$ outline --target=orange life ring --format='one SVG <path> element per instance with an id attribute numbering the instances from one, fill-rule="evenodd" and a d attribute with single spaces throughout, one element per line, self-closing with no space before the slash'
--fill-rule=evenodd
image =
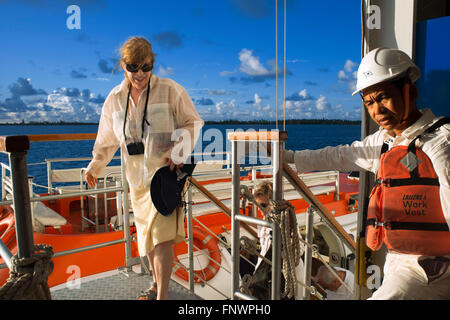
<path id="1" fill-rule="evenodd" d="M 204 269 L 200 270 L 194 270 L 194 283 L 201 283 L 204 281 L 209 281 L 216 275 L 220 269 L 221 261 L 221 253 L 219 248 L 217 239 L 212 235 L 204 231 L 197 226 L 193 226 L 193 243 L 199 250 L 208 249 L 209 259 L 209 263 Z M 188 281 L 189 277 L 188 271 L 176 264 L 174 266 L 174 274 L 186 281 Z M 174 259 L 177 263 L 181 263 L 176 255 Z"/>

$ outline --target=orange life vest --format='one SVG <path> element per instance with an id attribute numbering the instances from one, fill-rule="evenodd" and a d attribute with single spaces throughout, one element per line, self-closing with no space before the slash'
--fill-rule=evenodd
<path id="1" fill-rule="evenodd" d="M 450 232 L 443 213 L 440 198 L 438 178 L 428 157 L 421 149 L 416 148 L 415 141 L 422 136 L 418 136 L 407 146 L 400 146 L 394 147 L 387 151 L 387 145 L 383 144 L 380 160 L 380 166 L 376 175 L 376 184 L 371 193 L 368 210 L 366 236 L 366 244 L 373 250 L 379 250 L 384 240 L 389 250 L 393 250 L 401 253 L 434 256 L 450 255 Z M 430 133 L 443 124 L 449 122 L 450 118 L 442 118 L 424 132 Z"/>

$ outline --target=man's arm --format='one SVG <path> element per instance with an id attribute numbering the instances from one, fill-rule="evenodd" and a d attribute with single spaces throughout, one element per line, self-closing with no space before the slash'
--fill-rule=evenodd
<path id="1" fill-rule="evenodd" d="M 283 155 L 286 162 L 295 163 L 298 172 L 302 173 L 312 171 L 336 170 L 345 172 L 352 171 L 367 170 L 372 172 L 376 172 L 379 161 L 380 151 L 383 141 L 381 134 L 378 132 L 367 137 L 362 141 L 356 141 L 349 145 L 341 145 L 334 147 L 327 147 L 316 150 L 304 150 L 298 151 L 286 150 Z"/>

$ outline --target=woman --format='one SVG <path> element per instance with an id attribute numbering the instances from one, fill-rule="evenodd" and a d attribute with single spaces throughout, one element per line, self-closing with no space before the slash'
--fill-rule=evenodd
<path id="1" fill-rule="evenodd" d="M 268 181 L 264 181 L 259 184 L 255 189 L 254 194 L 255 202 L 263 209 L 262 212 L 265 218 L 268 213 L 272 210 L 272 206 L 271 201 L 273 197 L 273 189 L 272 182 Z M 271 244 L 271 229 L 266 227 L 258 227 L 258 234 L 261 246 L 261 250 L 260 254 L 264 257 L 270 248 Z M 255 269 L 256 270 L 263 260 L 259 256 Z"/>
<path id="2" fill-rule="evenodd" d="M 254 192 L 254 197 L 256 202 L 264 209 L 262 213 L 267 214 L 271 209 L 271 205 L 270 201 L 273 197 L 273 189 L 272 182 L 268 181 L 264 181 L 259 184 L 258 185 Z"/>
<path id="3" fill-rule="evenodd" d="M 155 57 L 150 43 L 144 38 L 132 37 L 126 41 L 121 50 L 120 66 L 124 69 L 125 79 L 109 93 L 103 106 L 99 124 L 98 133 L 93 150 L 93 159 L 88 166 L 85 176 L 87 182 L 91 187 L 96 184 L 97 178 L 105 167 L 109 163 L 120 146 L 125 166 L 126 177 L 130 188 L 130 196 L 136 223 L 139 256 L 147 256 L 152 270 L 155 283 L 138 298 L 141 299 L 167 299 L 173 260 L 173 252 L 172 245 L 184 239 L 184 217 L 182 211 L 177 208 L 170 216 L 164 216 L 158 212 L 152 202 L 149 188 L 153 175 L 161 166 L 169 165 L 172 171 L 175 166 L 180 167 L 193 149 L 203 123 L 185 89 L 172 80 L 158 77 L 152 73 Z M 177 141 L 174 136 L 181 131 L 190 134 Z M 179 150 L 186 151 L 180 157 Z"/>
<path id="4" fill-rule="evenodd" d="M 273 197 L 273 184 L 269 181 L 263 181 L 255 187 L 254 196 L 255 202 L 259 205 L 265 219 L 267 219 L 267 215 L 273 210 L 273 205 L 272 201 Z M 254 277 L 259 280 L 266 279 L 265 282 L 263 281 L 258 284 L 261 291 L 260 293 L 257 292 L 258 288 L 253 292 L 262 299 L 267 299 L 269 292 L 267 283 L 271 268 L 261 257 L 259 257 L 255 267 Z M 261 247 L 260 255 L 264 256 L 270 260 L 272 255 L 268 254 L 272 246 L 272 234 L 271 229 L 264 226 L 265 227 L 259 227 L 258 234 Z M 297 279 L 302 279 L 304 271 L 303 267 L 304 265 L 301 258 L 295 268 Z M 296 299 L 300 299 L 302 290 L 301 286 L 298 285 L 295 295 Z M 282 277 L 282 292 L 284 289 L 284 277 Z M 268 274 L 265 277 L 260 275 L 264 273 Z M 264 290 L 266 295 L 261 295 Z M 301 245 L 302 251 L 304 250 L 303 245 Z M 259 273 L 259 275 L 255 274 Z"/>

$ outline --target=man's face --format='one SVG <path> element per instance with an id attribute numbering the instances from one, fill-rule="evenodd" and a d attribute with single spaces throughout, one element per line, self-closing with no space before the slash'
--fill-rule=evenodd
<path id="1" fill-rule="evenodd" d="M 367 109 L 369 114 L 374 121 L 383 128 L 390 132 L 401 127 L 403 118 L 405 113 L 405 106 L 403 101 L 402 92 L 399 87 L 391 83 L 383 83 L 364 90 L 362 95 L 364 104 Z"/>

